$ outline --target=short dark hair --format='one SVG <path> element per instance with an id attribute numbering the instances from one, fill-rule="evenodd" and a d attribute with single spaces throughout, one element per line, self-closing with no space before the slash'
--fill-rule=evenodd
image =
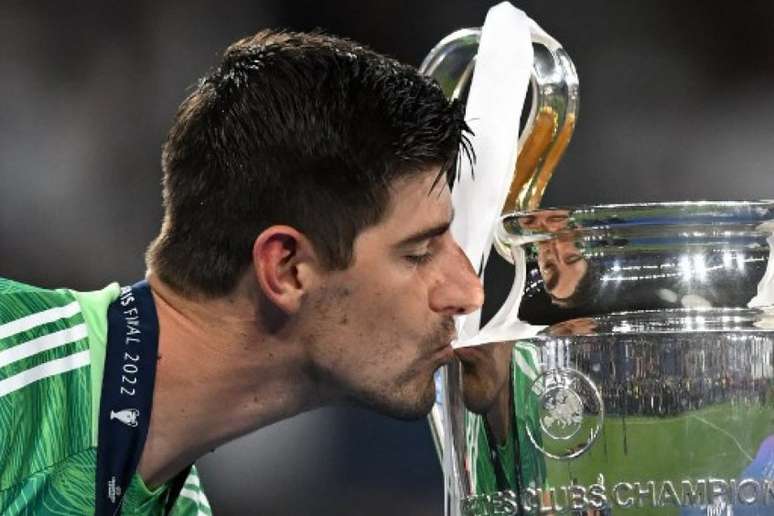
<path id="1" fill-rule="evenodd" d="M 389 199 L 389 187 L 397 179 L 440 166 L 439 179 L 453 180 L 461 147 L 470 157 L 464 116 L 460 103 L 448 100 L 434 81 L 419 74 L 417 70 L 345 39 L 317 33 L 263 31 L 232 44 L 225 52 L 219 67 L 201 79 L 179 109 L 162 151 L 165 216 L 160 234 L 152 243 L 146 257 L 149 268 L 177 291 L 213 297 L 230 293 L 251 261 L 252 245 L 261 231 L 277 223 L 295 227 L 309 238 L 328 269 L 344 269 L 351 263 L 353 242 L 361 230 L 380 221 Z"/>

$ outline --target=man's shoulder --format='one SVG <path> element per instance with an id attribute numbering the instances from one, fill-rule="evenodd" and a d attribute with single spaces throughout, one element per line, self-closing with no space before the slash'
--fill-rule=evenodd
<path id="1" fill-rule="evenodd" d="M 40 358 L 39 354 L 78 341 L 86 342 L 92 337 L 104 338 L 107 306 L 118 297 L 120 290 L 118 284 L 114 283 L 101 290 L 90 292 L 79 292 L 68 289 L 45 289 L 0 277 L 0 383 L 3 379 L 2 369 L 7 365 L 32 359 Z"/>
<path id="2" fill-rule="evenodd" d="M 21 292 L 36 291 L 46 291 L 44 289 L 12 280 L 4 277 L 0 277 L 0 295 L 7 294 L 13 294 Z"/>
<path id="3" fill-rule="evenodd" d="M 44 289 L 0 278 L 0 399 L 30 384 L 47 377 L 71 369 L 67 366 L 83 362 L 82 355 L 70 356 L 75 352 L 82 352 L 88 348 L 88 332 L 79 302 L 71 292 L 63 289 L 55 290 Z"/>
<path id="4" fill-rule="evenodd" d="M 46 289 L 0 277 L 0 324 L 7 323 L 25 316 L 54 308 L 59 308 L 72 303 L 76 300 L 71 293 L 64 289 Z M 1 339 L 3 334 L 0 334 Z"/>
<path id="5" fill-rule="evenodd" d="M 71 292 L 63 289 L 53 290 L 40 288 L 0 278 L 0 404 L 11 395 L 45 379 L 65 373 L 88 364 L 88 329 L 82 311 L 81 304 Z"/>
<path id="6" fill-rule="evenodd" d="M 20 485 L 27 479 L 91 447 L 91 383 L 89 369 L 90 357 L 88 331 L 80 304 L 72 292 L 63 289 L 57 290 L 44 289 L 5 279 L 0 279 L 0 490 Z"/>

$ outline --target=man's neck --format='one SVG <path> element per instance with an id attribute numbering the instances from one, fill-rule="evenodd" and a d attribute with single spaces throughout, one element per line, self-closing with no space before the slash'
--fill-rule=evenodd
<path id="1" fill-rule="evenodd" d="M 263 332 L 249 281 L 239 286 L 233 295 L 215 299 L 192 300 L 178 294 L 152 274 L 147 277 L 152 288 L 159 321 L 159 352 L 149 433 L 137 471 L 148 486 L 155 487 L 169 480 L 199 457 L 224 443 L 262 427 L 323 404 L 323 395 L 312 374 L 302 346 L 297 342 L 283 340 L 282 334 Z"/>

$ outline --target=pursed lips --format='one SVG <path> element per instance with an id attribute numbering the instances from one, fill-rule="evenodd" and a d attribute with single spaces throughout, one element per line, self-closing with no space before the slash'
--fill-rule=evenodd
<path id="1" fill-rule="evenodd" d="M 447 334 L 446 338 L 442 341 L 444 344 L 438 347 L 436 351 L 440 351 L 446 349 L 446 348 L 451 346 L 452 341 L 456 339 L 457 338 L 457 334 L 456 329 L 451 332 Z"/>
<path id="2" fill-rule="evenodd" d="M 446 344 L 440 346 L 433 352 L 432 356 L 435 357 L 439 356 L 443 357 L 444 363 L 450 362 L 454 357 L 454 350 L 451 345 L 451 343 L 456 337 L 456 331 L 454 334 L 450 334 L 446 340 L 445 339 Z"/>

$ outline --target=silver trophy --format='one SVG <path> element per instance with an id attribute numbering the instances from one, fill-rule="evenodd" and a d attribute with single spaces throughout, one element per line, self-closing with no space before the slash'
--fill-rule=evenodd
<path id="1" fill-rule="evenodd" d="M 565 209 L 535 209 L 573 129 L 577 107 L 577 78 L 567 54 L 555 45 L 533 39 L 536 57 L 532 79 L 532 105 L 505 212 L 495 235 L 495 248 L 514 265 L 514 338 L 458 350 L 459 360 L 443 371 L 439 403 L 429 418 L 442 458 L 447 487 L 446 515 L 674 515 L 689 516 L 774 515 L 774 201 L 599 206 Z M 466 29 L 446 37 L 427 57 L 423 69 L 438 79 L 450 96 L 464 97 L 475 59 L 478 30 Z"/>

